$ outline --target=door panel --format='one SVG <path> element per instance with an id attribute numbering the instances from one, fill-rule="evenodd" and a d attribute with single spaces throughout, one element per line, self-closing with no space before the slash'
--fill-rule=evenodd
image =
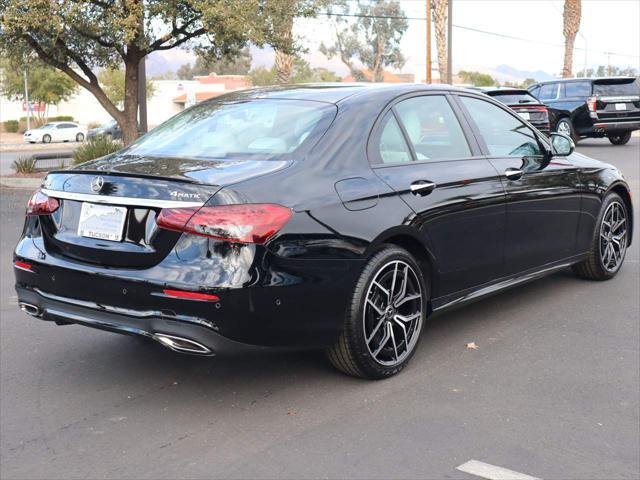
<path id="1" fill-rule="evenodd" d="M 376 174 L 392 188 L 416 214 L 409 222 L 419 230 L 436 260 L 437 278 L 433 293 L 435 298 L 489 282 L 502 275 L 506 209 L 504 190 L 497 171 L 487 159 L 472 156 L 480 152 L 471 134 L 465 131 L 445 96 L 435 94 L 417 96 L 400 101 L 385 116 L 372 136 L 369 150 Z"/>
<path id="2" fill-rule="evenodd" d="M 480 143 L 494 167 L 500 173 L 507 197 L 505 253 L 505 274 L 510 275 L 566 258 L 575 254 L 577 229 L 580 214 L 581 200 L 578 183 L 577 169 L 567 157 L 555 157 L 547 162 L 547 145 L 541 143 L 534 132 L 513 113 L 490 102 L 473 97 L 460 96 L 460 102 L 467 109 Z"/>

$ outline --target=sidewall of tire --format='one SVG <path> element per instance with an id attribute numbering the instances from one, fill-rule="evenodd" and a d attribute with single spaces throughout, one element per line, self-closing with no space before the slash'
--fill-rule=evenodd
<path id="1" fill-rule="evenodd" d="M 411 352 L 400 364 L 392 366 L 385 366 L 380 364 L 373 359 L 366 345 L 363 321 L 363 313 L 365 306 L 365 298 L 370 285 L 379 269 L 390 261 L 401 260 L 409 264 L 415 271 L 422 288 L 423 295 L 422 316 L 422 329 L 426 320 L 427 304 L 430 295 L 429 284 L 425 279 L 420 266 L 410 253 L 405 250 L 395 246 L 384 246 L 372 256 L 364 268 L 356 285 L 350 304 L 347 308 L 344 335 L 347 339 L 352 358 L 357 367 L 359 376 L 374 379 L 383 379 L 394 375 L 403 369 L 408 363 L 418 348 L 421 332 L 417 332 L 419 336 Z"/>

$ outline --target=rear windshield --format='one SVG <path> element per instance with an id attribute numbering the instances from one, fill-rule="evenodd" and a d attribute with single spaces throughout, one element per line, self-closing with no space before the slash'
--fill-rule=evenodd
<path id="1" fill-rule="evenodd" d="M 251 158 L 265 160 L 274 160 L 299 153 L 325 132 L 335 115 L 336 107 L 331 104 L 311 101 L 259 99 L 231 102 L 208 102 L 197 105 L 177 115 L 142 137 L 130 146 L 124 153 L 138 156 L 225 159 Z"/>
<path id="2" fill-rule="evenodd" d="M 594 94 L 607 96 L 624 95 L 640 95 L 640 85 L 637 79 L 629 79 L 615 80 L 600 81 L 594 82 L 593 88 Z"/>
<path id="3" fill-rule="evenodd" d="M 523 92 L 521 93 L 512 92 L 506 93 L 493 92 L 489 94 L 489 95 L 495 98 L 499 101 L 506 104 L 520 104 L 535 103 L 539 103 L 535 97 L 528 93 Z"/>

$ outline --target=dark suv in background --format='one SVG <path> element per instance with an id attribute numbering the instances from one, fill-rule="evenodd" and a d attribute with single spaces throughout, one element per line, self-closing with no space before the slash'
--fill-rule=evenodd
<path id="1" fill-rule="evenodd" d="M 629 141 L 632 132 L 640 129 L 640 83 L 636 77 L 612 77 L 608 78 L 596 78 L 566 79 L 543 82 L 531 85 L 528 91 L 549 107 L 557 110 L 558 114 L 551 124 L 551 130 L 570 135 L 575 141 L 583 137 L 601 138 L 606 136 L 613 145 L 624 145 Z"/>
<path id="2" fill-rule="evenodd" d="M 541 132 L 548 136 L 550 133 L 550 121 L 554 119 L 559 112 L 549 108 L 541 102 L 525 89 L 509 88 L 501 87 L 495 88 L 491 88 L 481 89 L 481 91 L 513 109 L 518 115 L 529 122 Z"/>

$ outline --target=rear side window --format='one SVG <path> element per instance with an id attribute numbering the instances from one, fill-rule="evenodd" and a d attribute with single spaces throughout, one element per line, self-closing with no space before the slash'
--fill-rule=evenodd
<path id="1" fill-rule="evenodd" d="M 591 95 L 592 89 L 590 82 L 568 82 L 564 84 L 564 97 L 587 97 Z"/>
<path id="2" fill-rule="evenodd" d="M 376 163 L 393 164 L 411 162 L 412 158 L 410 150 L 406 142 L 399 125 L 391 110 L 386 115 L 383 120 L 381 128 L 377 137 L 373 142 L 376 144 L 375 153 L 378 158 L 374 159 Z"/>
<path id="3" fill-rule="evenodd" d="M 557 84 L 553 83 L 554 84 L 547 84 L 542 86 L 539 93 L 538 97 L 542 100 L 549 100 L 556 99 L 557 95 Z"/>
<path id="4" fill-rule="evenodd" d="M 634 80 L 630 79 L 624 79 L 616 80 L 613 79 L 609 80 L 601 80 L 593 83 L 593 92 L 595 95 L 606 96 L 635 95 L 640 95 L 640 86 L 638 78 Z"/>
<path id="5" fill-rule="evenodd" d="M 511 156 L 518 157 L 543 155 L 534 132 L 530 128 L 514 116 L 495 105 L 483 100 L 462 96 L 461 100 L 481 134 L 487 146 L 490 155 L 502 157 Z"/>
<path id="6" fill-rule="evenodd" d="M 414 149 L 418 161 L 471 157 L 471 152 L 461 127 L 450 105 L 445 97 L 441 95 L 430 95 L 428 96 L 414 97 L 400 102 L 394 107 L 400 120 L 403 124 Z"/>

